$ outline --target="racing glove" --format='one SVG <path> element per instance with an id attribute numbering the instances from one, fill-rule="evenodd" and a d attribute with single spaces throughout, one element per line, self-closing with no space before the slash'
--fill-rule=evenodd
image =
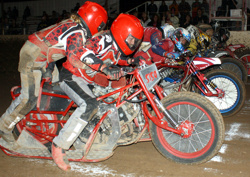
<path id="1" fill-rule="evenodd" d="M 130 64 L 138 66 L 143 63 L 146 63 L 146 59 L 145 61 L 144 57 L 140 56 L 135 57 L 137 58 L 131 58 L 131 63 Z"/>
<path id="2" fill-rule="evenodd" d="M 55 62 L 50 62 L 52 63 L 49 63 L 47 67 L 45 72 L 43 73 L 42 78 L 45 79 L 45 82 L 51 82 L 52 80 L 52 73 L 54 69 L 55 65 Z"/>
<path id="3" fill-rule="evenodd" d="M 49 69 L 46 69 L 46 70 L 45 74 L 44 72 L 42 78 L 45 79 L 45 82 L 51 82 L 52 80 L 52 73 L 53 71 Z"/>
<path id="4" fill-rule="evenodd" d="M 193 56 L 192 51 L 188 49 L 185 49 L 183 53 L 181 54 L 184 54 L 186 56 Z"/>
<path id="5" fill-rule="evenodd" d="M 169 53 L 165 53 L 165 57 L 172 59 L 176 59 L 181 55 L 177 52 L 171 52 Z"/>
<path id="6" fill-rule="evenodd" d="M 120 77 L 122 77 L 122 73 L 121 68 L 118 67 L 114 65 L 112 65 L 104 67 L 101 71 L 105 74 L 106 74 L 108 79 L 113 80 L 119 80 Z"/>

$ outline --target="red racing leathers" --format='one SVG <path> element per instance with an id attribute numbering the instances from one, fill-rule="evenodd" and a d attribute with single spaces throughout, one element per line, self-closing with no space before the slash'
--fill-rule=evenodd
<path id="1" fill-rule="evenodd" d="M 85 79 L 88 83 L 92 83 L 97 70 L 99 72 L 104 63 L 106 64 L 110 64 L 117 65 L 115 64 L 124 65 L 129 65 L 128 60 L 129 57 L 125 56 L 119 52 L 119 49 L 116 43 L 112 37 L 110 33 L 110 31 L 104 31 L 97 36 L 87 40 L 85 46 L 82 50 L 78 51 L 77 56 L 69 58 L 67 58 L 67 61 L 62 65 L 73 74 L 79 77 L 81 77 Z M 83 65 L 80 68 L 79 65 Z"/>
<path id="2" fill-rule="evenodd" d="M 151 46 L 152 45 L 158 44 L 159 41 L 161 41 L 163 36 L 161 31 L 158 28 L 154 27 L 144 27 L 144 35 L 142 43 L 143 42 L 150 42 Z"/>
<path id="3" fill-rule="evenodd" d="M 175 47 L 174 44 L 171 39 L 167 38 L 168 39 L 164 39 L 163 32 L 159 29 L 155 27 L 145 27 L 144 30 L 144 37 L 141 45 L 133 57 L 135 58 L 139 56 L 141 56 L 145 59 L 147 64 L 151 64 L 151 61 L 156 62 L 164 62 L 166 57 L 166 54 L 170 52 L 173 52 Z"/>
<path id="4" fill-rule="evenodd" d="M 36 32 L 28 37 L 28 41 L 34 44 L 40 48 L 40 54 L 35 58 L 34 59 L 34 63 L 33 67 L 37 67 L 42 68 L 47 64 L 58 60 L 66 56 L 66 53 L 68 58 L 71 53 L 72 55 L 72 48 L 76 49 L 77 47 L 78 49 L 82 48 L 86 40 L 87 33 L 85 29 L 79 24 L 70 19 L 69 19 L 56 24 L 51 26 L 47 28 L 40 31 Z M 26 59 L 20 58 L 19 69 L 20 73 L 24 69 L 27 64 L 28 61 Z"/>
<path id="5" fill-rule="evenodd" d="M 20 73 L 21 77 L 21 86 L 22 88 L 20 96 L 14 100 L 6 111 L 2 116 L 0 120 L 0 130 L 6 134 L 12 135 L 10 133 L 13 129 L 14 125 L 19 121 L 35 106 L 40 86 L 41 78 L 46 71 L 53 70 L 53 65 L 48 63 L 53 63 L 58 60 L 65 56 L 69 57 L 74 54 L 75 50 L 82 49 L 84 44 L 86 40 L 87 33 L 86 29 L 79 24 L 70 19 L 68 19 L 59 23 L 37 32 L 29 36 L 28 39 L 23 46 L 20 52 L 20 56 L 18 69 Z M 7 141 L 14 141 L 11 135 Z M 46 68 L 49 64 L 50 68 Z"/>
<path id="6" fill-rule="evenodd" d="M 116 44 L 109 31 L 105 31 L 98 34 L 99 35 L 88 40 L 85 45 L 85 48 L 77 49 L 77 47 L 73 49 L 71 55 L 67 59 L 63 66 L 60 76 L 61 81 L 60 86 L 65 93 L 76 103 L 78 107 L 70 117 L 65 125 L 61 130 L 58 136 L 54 138 L 53 142 L 58 146 L 64 149 L 68 149 L 73 143 L 88 123 L 89 121 L 98 109 L 99 102 L 96 100 L 95 96 L 92 92 L 92 83 L 94 80 L 95 74 L 103 67 L 107 64 L 113 64 L 128 65 L 127 58 L 122 56 Z M 75 127 L 78 127 L 77 132 Z"/>
<path id="7" fill-rule="evenodd" d="M 155 45 L 153 45 L 149 48 L 141 48 L 134 54 L 134 58 L 140 56 L 141 56 L 145 59 L 147 64 L 151 64 L 151 62 L 158 63 L 165 62 L 166 58 L 166 54 L 174 51 L 175 46 L 173 42 L 170 38 L 168 38 L 159 42 Z M 156 51 L 158 52 L 155 52 Z"/>

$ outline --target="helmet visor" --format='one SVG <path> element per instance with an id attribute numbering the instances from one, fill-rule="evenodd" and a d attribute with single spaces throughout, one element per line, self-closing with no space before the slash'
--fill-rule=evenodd
<path id="1" fill-rule="evenodd" d="M 180 42 L 184 48 L 185 49 L 189 46 L 190 42 L 185 39 L 184 37 L 180 37 Z"/>
<path id="2" fill-rule="evenodd" d="M 103 22 L 102 22 L 97 29 L 98 31 L 99 32 L 103 30 L 105 28 L 106 24 Z"/>
<path id="3" fill-rule="evenodd" d="M 126 45 L 128 46 L 130 50 L 134 51 L 139 45 L 141 41 L 141 39 L 138 39 L 130 34 L 129 34 L 125 41 Z"/>

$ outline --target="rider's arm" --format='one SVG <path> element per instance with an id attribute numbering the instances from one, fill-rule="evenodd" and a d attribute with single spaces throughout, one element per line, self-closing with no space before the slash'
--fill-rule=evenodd
<path id="1" fill-rule="evenodd" d="M 174 50 L 174 46 L 173 42 L 170 39 L 166 39 L 161 41 L 156 45 L 153 45 L 152 47 L 152 51 L 156 54 L 160 55 L 161 56 L 167 56 L 167 53 L 175 51 Z"/>
<path id="2" fill-rule="evenodd" d="M 53 71 L 55 66 L 55 62 L 50 62 L 52 63 L 49 63 L 46 69 L 47 70 Z"/>
<path id="3" fill-rule="evenodd" d="M 127 57 L 128 56 L 121 55 L 119 58 L 117 65 L 118 64 L 122 66 L 127 66 L 131 64 L 131 58 Z"/>
<path id="4" fill-rule="evenodd" d="M 192 55 L 196 55 L 197 51 L 197 47 L 198 45 L 195 39 L 191 39 L 191 41 L 188 48 L 186 49 L 190 51 L 191 51 Z"/>
<path id="5" fill-rule="evenodd" d="M 157 45 L 159 42 L 160 41 L 162 40 L 162 35 L 160 31 L 158 30 L 154 32 L 153 32 L 150 37 L 150 41 L 151 45 Z"/>
<path id="6" fill-rule="evenodd" d="M 101 66 L 103 65 L 103 61 L 99 59 L 96 55 L 102 47 L 100 46 L 99 45 L 97 41 L 99 41 L 97 37 L 87 41 L 85 47 L 83 47 L 82 38 L 81 40 L 82 36 L 81 33 L 76 33 L 72 36 L 69 36 L 67 40 L 67 43 L 66 54 L 70 63 L 75 67 L 80 68 L 84 68 L 85 64 L 95 70 L 100 70 Z M 78 39 L 78 40 L 75 39 L 79 38 Z"/>
<path id="7" fill-rule="evenodd" d="M 164 56 L 164 55 L 166 51 L 162 48 L 161 43 L 160 41 L 157 45 L 152 45 L 152 51 L 156 54 L 161 55 L 159 56 Z"/>
<path id="8" fill-rule="evenodd" d="M 46 82 L 50 82 L 52 79 L 52 72 L 54 71 L 55 63 L 56 62 L 53 62 L 49 63 L 47 67 L 45 72 L 44 72 L 42 76 L 44 80 L 45 78 L 46 80 Z"/>

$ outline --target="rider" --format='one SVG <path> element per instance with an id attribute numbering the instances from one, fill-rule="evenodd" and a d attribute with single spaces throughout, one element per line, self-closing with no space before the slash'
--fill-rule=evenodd
<path id="1" fill-rule="evenodd" d="M 229 39 L 230 35 L 230 33 L 228 29 L 222 28 L 220 22 L 218 21 L 212 21 L 210 24 L 213 31 L 213 35 L 212 33 L 211 37 L 212 45 L 213 43 L 214 47 L 219 48 L 225 48 L 227 40 Z"/>
<path id="2" fill-rule="evenodd" d="M 191 36 L 191 41 L 189 46 L 188 49 L 194 55 L 198 54 L 199 55 L 206 55 L 212 48 L 211 44 L 211 40 L 210 36 L 209 36 L 204 32 L 195 26 L 191 25 L 190 24 L 187 28 L 187 29 Z"/>
<path id="3" fill-rule="evenodd" d="M 228 45 L 226 43 L 230 36 L 230 34 L 229 30 L 224 28 L 219 28 L 217 32 L 215 32 L 212 38 L 213 42 L 216 43 L 216 47 L 219 48 L 224 48 Z"/>
<path id="4" fill-rule="evenodd" d="M 172 33 L 171 31 L 169 36 L 167 36 L 165 32 L 165 36 L 169 37 L 167 38 L 166 38 L 153 45 L 149 48 L 144 47 L 137 51 L 134 56 L 135 58 L 140 56 L 144 58 L 149 65 L 153 60 L 153 62 L 158 63 L 164 62 L 166 61 L 166 57 L 172 59 L 178 58 L 182 52 L 186 49 L 189 44 L 191 39 L 190 35 L 186 29 L 182 28 L 176 28 Z"/>
<path id="5" fill-rule="evenodd" d="M 79 106 L 70 117 L 57 137 L 54 138 L 52 146 L 52 156 L 58 167 L 66 171 L 71 168 L 66 157 L 65 150 L 68 150 L 96 112 L 97 112 L 99 103 L 96 99 L 92 92 L 94 78 L 96 73 L 103 72 L 110 80 L 118 80 L 122 75 L 122 70 L 115 64 L 123 65 L 136 64 L 140 63 L 139 59 L 133 59 L 129 57 L 139 45 L 143 36 L 143 28 L 139 20 L 134 15 L 120 14 L 112 24 L 110 31 L 105 31 L 98 34 L 94 37 L 88 40 L 87 41 L 85 47 L 80 50 L 73 51 L 72 57 L 69 57 L 63 66 L 60 76 L 61 85 L 60 86 L 64 92 Z"/>
<path id="6" fill-rule="evenodd" d="M 173 34 L 173 33 L 175 29 L 173 26 L 167 23 L 166 24 L 158 28 L 156 27 L 145 27 L 144 30 L 144 37 L 141 45 L 145 45 L 149 44 L 154 45 L 159 44 L 157 43 L 163 39 L 168 38 Z"/>
<path id="7" fill-rule="evenodd" d="M 159 52 L 163 50 L 161 47 L 157 45 L 159 42 L 166 38 L 168 38 L 173 34 L 174 30 L 175 30 L 173 26 L 167 23 L 166 24 L 158 28 L 156 27 L 145 27 L 144 30 L 144 37 L 139 49 L 138 49 L 136 53 L 137 53 L 143 50 L 146 54 L 146 51 L 150 48 L 152 48 L 152 49 L 156 54 L 160 55 L 160 53 Z M 149 63 L 151 63 L 151 58 L 145 57 L 147 58 L 146 62 Z M 152 46 L 156 46 L 158 47 L 153 49 Z M 140 55 L 136 55 L 137 58 Z"/>
<path id="8" fill-rule="evenodd" d="M 73 58 L 78 57 L 73 53 L 77 49 L 81 49 L 85 43 L 87 38 L 91 37 L 96 33 L 102 30 L 106 25 L 108 16 L 106 11 L 103 7 L 96 3 L 87 1 L 81 6 L 76 14 L 72 14 L 70 19 L 68 19 L 30 35 L 21 50 L 18 70 L 19 70 L 21 77 L 21 86 L 22 88 L 20 96 L 15 100 L 14 100 L 6 111 L 2 116 L 0 120 L 0 136 L 11 145 L 15 145 L 15 140 L 13 136 L 12 131 L 16 123 L 19 121 L 35 106 L 41 81 L 41 77 L 45 78 L 50 81 L 55 62 L 56 61 L 66 56 L 69 58 Z"/>

